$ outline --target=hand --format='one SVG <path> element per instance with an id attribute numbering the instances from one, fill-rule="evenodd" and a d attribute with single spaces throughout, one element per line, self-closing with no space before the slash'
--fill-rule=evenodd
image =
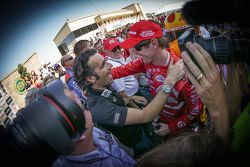
<path id="1" fill-rule="evenodd" d="M 199 69 L 197 65 L 196 66 L 186 52 L 182 52 L 181 56 L 182 56 L 183 60 L 188 67 L 184 69 L 190 80 L 194 86 L 197 92 L 200 96 L 202 100 L 202 101 L 208 108 L 212 112 L 209 114 L 213 114 L 217 115 L 217 113 L 213 113 L 217 108 L 222 106 L 226 106 L 226 103 L 225 92 L 223 88 L 223 83 L 218 70 L 212 58 L 208 52 L 203 49 L 200 45 L 196 43 L 192 44 L 191 42 L 187 42 L 187 47 L 196 59 L 199 65 L 202 69 Z"/>
<path id="2" fill-rule="evenodd" d="M 163 136 L 167 135 L 170 131 L 168 127 L 168 124 L 162 123 L 160 123 L 160 129 L 154 131 L 154 133 L 155 133 L 159 136 Z"/>
<path id="3" fill-rule="evenodd" d="M 133 101 L 136 103 L 141 104 L 145 106 L 149 103 L 148 102 L 146 98 L 142 96 L 132 96 Z"/>
<path id="4" fill-rule="evenodd" d="M 178 81 L 183 78 L 184 74 L 184 64 L 182 59 L 178 60 L 174 65 L 173 63 L 174 59 L 172 58 L 170 61 L 170 62 L 167 72 L 167 76 L 166 78 L 164 83 L 165 84 L 169 84 L 169 83 L 165 83 L 166 82 L 170 81 L 172 85 L 170 86 L 174 86 L 174 84 Z"/>
<path id="5" fill-rule="evenodd" d="M 186 52 L 182 52 L 181 55 L 186 65 L 185 71 L 188 77 L 193 84 L 197 92 L 201 98 L 203 103 L 207 106 L 209 113 L 211 117 L 212 127 L 214 127 L 215 132 L 223 138 L 225 142 L 228 142 L 229 130 L 229 115 L 224 88 L 223 87 L 223 83 L 218 70 L 213 60 L 209 53 L 202 48 L 199 44 L 195 43 L 187 42 L 186 46 L 193 55 L 197 61 L 201 69 L 197 67 Z"/>

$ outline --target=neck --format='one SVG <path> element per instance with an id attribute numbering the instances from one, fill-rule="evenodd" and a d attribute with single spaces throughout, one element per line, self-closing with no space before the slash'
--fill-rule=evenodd
<path id="1" fill-rule="evenodd" d="M 155 58 L 152 63 L 153 64 L 158 66 L 162 66 L 166 65 L 167 61 L 169 61 L 168 58 L 169 60 L 169 55 L 170 55 L 168 51 L 165 49 L 159 49 L 157 53 L 155 54 Z"/>
<path id="2" fill-rule="evenodd" d="M 76 155 L 88 153 L 96 149 L 96 147 L 93 140 L 93 136 L 91 132 L 91 134 L 88 138 L 87 135 L 85 139 L 80 139 L 80 140 L 76 142 L 75 147 L 75 148 L 71 154 L 72 155 Z"/>
<path id="3" fill-rule="evenodd" d="M 97 85 L 93 85 L 92 88 L 95 89 L 99 90 L 103 90 L 107 89 L 108 86 L 104 86 L 103 84 L 103 86 Z"/>

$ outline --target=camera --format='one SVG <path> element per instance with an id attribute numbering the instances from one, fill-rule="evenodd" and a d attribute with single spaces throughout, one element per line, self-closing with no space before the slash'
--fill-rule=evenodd
<path id="1" fill-rule="evenodd" d="M 48 166 L 56 159 L 58 155 L 71 151 L 70 149 L 71 143 L 74 139 L 78 139 L 85 132 L 85 119 L 82 108 L 75 102 L 69 98 L 64 93 L 64 84 L 59 80 L 55 80 L 42 89 L 41 90 L 38 97 L 29 105 L 19 111 L 15 119 L 5 128 L 0 128 L 0 148 L 1 146 L 0 160 L 6 164 L 10 165 L 11 163 L 22 164 L 26 166 Z"/>
<path id="2" fill-rule="evenodd" d="M 187 50 L 185 45 L 187 41 L 194 42 L 195 42 L 201 45 L 212 57 L 215 63 L 220 64 L 229 64 L 235 62 L 245 62 L 249 65 L 250 64 L 250 60 L 249 56 L 250 52 L 250 42 L 246 33 L 246 35 L 228 34 L 226 35 L 221 33 L 217 36 L 216 36 L 209 38 L 204 38 L 201 36 L 196 36 L 194 28 L 191 27 L 185 31 L 184 32 L 178 39 L 179 47 L 181 51 L 187 51 L 194 62 L 197 64 L 197 63 L 196 59 L 192 57 L 192 54 Z"/>

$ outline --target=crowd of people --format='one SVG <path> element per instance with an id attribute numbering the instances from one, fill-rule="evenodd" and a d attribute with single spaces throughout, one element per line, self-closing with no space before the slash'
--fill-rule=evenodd
<path id="1" fill-rule="evenodd" d="M 43 78 L 43 87 L 49 87 L 57 80 L 61 80 L 64 85 L 64 94 L 78 104 L 82 108 L 85 119 L 85 132 L 77 139 L 72 140 L 73 144 L 73 150 L 59 155 L 52 165 L 56 167 L 63 166 L 100 166 L 121 167 L 136 166 L 140 167 L 153 166 L 205 166 L 222 165 L 229 162 L 248 167 L 250 161 L 246 158 L 250 151 L 250 134 L 247 127 L 250 123 L 249 106 L 249 85 L 248 81 L 249 69 L 246 61 L 236 62 L 231 62 L 227 64 L 217 64 L 214 60 L 213 55 L 200 44 L 191 40 L 185 43 L 186 50 L 181 50 L 178 56 L 169 45 L 168 35 L 164 29 L 164 24 L 161 17 L 161 23 L 156 20 L 142 20 L 133 24 L 130 24 L 119 33 L 107 36 L 103 39 L 97 38 L 95 44 L 88 40 L 79 40 L 74 47 L 75 56 L 67 55 L 62 56 L 60 64 L 55 64 L 53 68 L 58 76 L 48 75 Z M 219 30 L 209 25 L 195 25 L 197 38 L 210 38 L 206 33 Z M 25 104 L 28 105 L 37 99 L 41 88 L 32 88 L 26 95 Z M 189 21 L 187 10 L 192 1 L 183 6 L 184 20 Z M 36 74 L 32 71 L 32 83 L 36 84 Z M 203 27 L 209 27 L 210 31 L 205 31 Z M 201 31 L 206 32 L 204 37 Z"/>

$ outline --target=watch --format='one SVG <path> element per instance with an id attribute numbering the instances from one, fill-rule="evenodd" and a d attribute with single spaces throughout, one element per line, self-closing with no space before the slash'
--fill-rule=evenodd
<path id="1" fill-rule="evenodd" d="M 163 87 L 162 85 L 162 89 L 164 93 L 169 94 L 171 91 L 172 87 L 168 85 L 164 85 Z"/>

